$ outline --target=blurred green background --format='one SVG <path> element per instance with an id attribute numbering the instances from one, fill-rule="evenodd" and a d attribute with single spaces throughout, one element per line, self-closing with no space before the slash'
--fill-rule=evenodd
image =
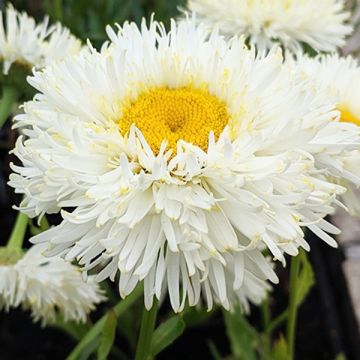
<path id="1" fill-rule="evenodd" d="M 185 0 L 15 0 L 11 2 L 17 10 L 25 10 L 37 19 L 41 19 L 45 13 L 49 15 L 52 21 L 60 21 L 72 31 L 77 36 L 83 40 L 89 39 L 93 42 L 95 46 L 99 46 L 106 39 L 105 26 L 109 24 L 112 25 L 116 23 L 122 24 L 125 20 L 131 20 L 139 23 L 143 17 L 150 18 L 151 14 L 155 13 L 155 19 L 162 21 L 167 25 L 169 24 L 169 19 L 179 14 L 178 8 L 184 5 Z M 2 2 L 5 7 L 8 1 Z"/>

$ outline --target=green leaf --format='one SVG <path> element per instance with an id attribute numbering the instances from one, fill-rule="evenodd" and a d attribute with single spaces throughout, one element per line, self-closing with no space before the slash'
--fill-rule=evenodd
<path id="1" fill-rule="evenodd" d="M 336 360 L 347 360 L 347 359 L 344 353 L 341 353 L 337 355 L 335 359 Z"/>
<path id="2" fill-rule="evenodd" d="M 314 272 L 305 252 L 301 250 L 299 254 L 300 260 L 300 268 L 298 278 L 298 283 L 295 296 L 296 298 L 296 305 L 300 306 L 305 299 L 315 282 Z M 271 321 L 267 329 L 270 332 L 274 331 L 278 326 L 282 325 L 284 321 L 286 321 L 288 317 L 288 309 L 286 309 L 277 317 Z"/>
<path id="3" fill-rule="evenodd" d="M 288 351 L 288 346 L 286 341 L 283 335 L 280 336 L 280 337 L 275 343 L 273 347 L 272 354 L 272 359 L 275 360 L 289 360 Z"/>
<path id="4" fill-rule="evenodd" d="M 152 340 L 151 349 L 151 353 L 155 356 L 171 344 L 184 332 L 185 328 L 185 323 L 182 318 L 183 317 L 178 316 L 174 316 L 169 319 L 160 325 L 154 332 Z"/>
<path id="5" fill-rule="evenodd" d="M 116 332 L 117 318 L 115 313 L 112 309 L 108 312 L 103 328 L 100 343 L 100 345 L 98 349 L 98 354 L 97 359 L 100 360 L 106 360 L 110 352 L 115 339 Z"/>
<path id="6" fill-rule="evenodd" d="M 272 333 L 276 328 L 280 326 L 286 321 L 287 321 L 288 315 L 288 309 L 286 309 L 279 315 L 271 321 L 267 329 L 267 332 Z"/>
<path id="7" fill-rule="evenodd" d="M 183 316 L 183 320 L 185 321 L 187 328 L 196 326 L 202 323 L 211 317 L 217 311 L 209 311 L 205 309 L 197 309 L 193 307 L 190 307 L 184 311 Z"/>
<path id="8" fill-rule="evenodd" d="M 219 351 L 213 341 L 209 340 L 208 343 L 209 350 L 212 356 L 213 360 L 222 360 L 222 357 Z"/>
<path id="9" fill-rule="evenodd" d="M 298 284 L 296 292 L 296 303 L 298 307 L 305 299 L 315 282 L 314 272 L 305 252 L 301 251 L 299 255 L 301 261 L 299 274 L 298 279 Z"/>
<path id="10" fill-rule="evenodd" d="M 2 97 L 0 101 L 0 128 L 2 127 L 11 113 L 14 105 L 20 96 L 20 94 L 18 90 L 13 86 L 2 85 Z"/>
<path id="11" fill-rule="evenodd" d="M 102 332 L 102 330 L 106 321 L 107 315 L 105 315 L 100 319 L 93 325 L 89 331 L 81 340 L 68 356 L 65 360 L 77 360 L 82 359 L 83 352 L 87 352 L 87 350 L 95 341 L 99 341 L 99 336 Z M 138 285 L 132 293 L 125 299 L 120 301 L 113 309 L 115 313 L 118 318 L 142 295 L 143 291 L 142 285 Z M 96 349 L 94 347 L 93 351 Z"/>
<path id="12" fill-rule="evenodd" d="M 125 341 L 126 341 L 131 353 L 135 352 L 138 336 L 138 331 L 140 327 L 141 315 L 141 307 L 139 306 L 133 308 L 132 311 L 125 312 L 120 319 L 117 324 L 117 328 L 121 335 L 123 336 Z"/>
<path id="13" fill-rule="evenodd" d="M 228 337 L 230 341 L 233 354 L 236 359 L 256 360 L 256 349 L 259 344 L 260 336 L 256 330 L 250 325 L 241 312 L 237 307 L 233 313 L 225 311 L 224 312 L 225 321 L 227 332 Z"/>
<path id="14" fill-rule="evenodd" d="M 64 320 L 59 314 L 56 318 L 55 322 L 50 324 L 51 327 L 57 328 L 63 331 L 75 339 L 75 340 L 80 341 L 83 336 L 89 331 L 89 326 L 88 324 L 76 323 L 72 321 L 64 321 Z"/>
<path id="15" fill-rule="evenodd" d="M 77 360 L 87 360 L 92 359 L 91 355 L 95 352 L 98 347 L 100 342 L 99 338 L 96 338 L 95 340 L 88 344 L 86 348 L 83 349 L 81 353 L 78 357 Z"/>

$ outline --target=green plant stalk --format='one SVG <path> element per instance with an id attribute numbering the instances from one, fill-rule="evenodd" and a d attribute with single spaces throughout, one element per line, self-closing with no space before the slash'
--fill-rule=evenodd
<path id="1" fill-rule="evenodd" d="M 103 315 L 91 328 L 72 351 L 66 359 L 67 360 L 74 360 L 78 359 L 82 352 L 89 344 L 93 342 L 96 337 L 100 335 L 104 326 L 106 319 L 107 314 Z M 135 289 L 128 297 L 118 303 L 113 309 L 117 317 L 120 317 L 140 296 L 143 292 L 143 287 L 140 285 L 135 288 Z"/>
<path id="2" fill-rule="evenodd" d="M 296 292 L 297 292 L 297 282 L 300 266 L 301 259 L 299 255 L 291 259 L 290 275 L 289 294 L 288 318 L 287 325 L 287 338 L 289 353 L 289 359 L 294 359 L 295 338 L 295 334 L 297 317 L 297 312 L 298 308 Z"/>
<path id="3" fill-rule="evenodd" d="M 151 358 L 150 352 L 151 350 L 151 343 L 155 325 L 158 308 L 157 300 L 155 300 L 151 309 L 148 312 L 144 307 L 143 313 L 140 331 L 137 347 L 136 351 L 135 360 L 147 360 Z"/>
<path id="4" fill-rule="evenodd" d="M 13 105 L 18 98 L 19 97 L 19 93 L 15 87 L 7 85 L 4 85 L 2 89 L 3 95 L 0 102 L 0 128 L 2 127 L 9 116 L 11 112 L 12 108 Z"/>
<path id="5" fill-rule="evenodd" d="M 37 227 L 31 220 L 29 223 L 30 231 L 32 236 L 39 234 L 49 229 L 50 228 L 50 224 L 49 224 L 47 219 L 45 215 L 41 218 L 41 219 L 40 223 L 38 220 Z"/>
<path id="6" fill-rule="evenodd" d="M 24 214 L 20 212 L 18 212 L 17 218 L 9 239 L 7 243 L 7 248 L 20 249 L 22 248 L 23 243 L 26 231 L 28 224 L 28 217 Z"/>
<path id="7" fill-rule="evenodd" d="M 270 309 L 269 298 L 267 298 L 262 302 L 261 306 L 262 320 L 263 324 L 263 328 L 265 332 L 268 332 L 269 324 L 270 326 L 271 314 Z"/>
<path id="8" fill-rule="evenodd" d="M 55 4 L 54 4 L 55 9 L 54 9 L 56 20 L 61 21 L 62 23 L 63 19 L 63 7 L 62 0 L 55 0 Z"/>
<path id="9" fill-rule="evenodd" d="M 50 227 L 50 225 L 46 217 L 46 215 L 42 215 L 44 216 L 42 217 L 39 225 L 41 231 L 45 231 L 49 229 Z"/>
<path id="10" fill-rule="evenodd" d="M 278 327 L 284 322 L 287 320 L 288 314 L 288 309 L 287 309 L 284 311 L 277 317 L 272 321 L 270 323 L 267 330 L 270 334 Z"/>
<path id="11" fill-rule="evenodd" d="M 265 353 L 268 354 L 271 352 L 271 332 L 269 332 L 269 326 L 271 319 L 271 315 L 269 299 L 269 294 L 268 297 L 262 302 L 261 306 L 261 310 L 263 326 L 263 337 L 262 335 L 263 340 L 263 344 Z"/>

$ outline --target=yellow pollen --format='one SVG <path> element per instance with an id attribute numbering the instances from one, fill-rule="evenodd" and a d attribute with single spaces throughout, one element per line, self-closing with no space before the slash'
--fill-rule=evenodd
<path id="1" fill-rule="evenodd" d="M 352 113 L 348 108 L 344 107 L 340 107 L 337 109 L 341 112 L 341 116 L 340 121 L 344 122 L 348 122 L 353 123 L 359 126 L 360 126 L 360 118 Z"/>
<path id="2" fill-rule="evenodd" d="M 163 140 L 167 140 L 168 144 L 168 148 L 173 149 L 173 153 L 176 153 L 176 145 L 179 139 L 198 146 L 207 151 L 209 134 L 213 130 L 216 140 L 230 120 L 225 103 L 215 96 L 204 90 L 196 89 L 189 87 L 185 87 L 173 89 L 161 87 L 140 94 L 138 98 L 126 108 L 119 122 L 120 131 L 123 135 L 127 135 L 133 123 L 141 131 L 154 153 L 158 153 Z"/>

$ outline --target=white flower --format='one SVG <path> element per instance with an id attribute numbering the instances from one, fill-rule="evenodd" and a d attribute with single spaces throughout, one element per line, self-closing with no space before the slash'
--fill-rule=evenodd
<path id="1" fill-rule="evenodd" d="M 331 245 L 337 244 L 324 230 L 337 233 L 323 218 L 332 211 L 336 196 L 344 192 L 345 188 L 330 182 L 316 170 L 313 156 L 305 150 L 317 136 L 338 114 L 314 88 L 313 83 L 293 74 L 292 68 L 284 65 L 280 50 L 273 49 L 266 57 L 255 57 L 255 50 L 247 50 L 242 40 L 235 39 L 229 43 L 215 32 L 209 37 L 205 27 L 195 27 L 195 19 L 177 25 L 172 21 L 169 34 L 160 23 L 152 21 L 148 28 L 143 21 L 140 31 L 133 23 L 126 23 L 117 34 L 110 28 L 106 29 L 112 42 L 99 53 L 92 50 L 36 73 L 28 80 L 39 91 L 34 100 L 24 104 L 25 114 L 17 116 L 17 126 L 22 127 L 25 137 L 19 138 L 14 152 L 22 162 L 22 166 L 12 165 L 14 172 L 9 184 L 25 197 L 20 209 L 31 217 L 61 211 L 64 220 L 61 224 L 35 237 L 32 241 L 49 243 L 48 256 L 61 253 L 69 260 L 77 258 L 86 270 L 106 261 L 106 265 L 98 276 L 99 280 L 120 274 L 119 287 L 121 296 L 129 295 L 139 281 L 144 280 L 146 306 L 150 308 L 154 294 L 158 299 L 168 290 L 174 311 L 181 311 L 187 299 L 192 306 L 199 302 L 201 292 L 210 309 L 214 301 L 229 309 L 237 300 L 246 306 L 247 299 L 258 302 L 264 295 L 267 286 L 264 279 L 277 280 L 271 266 L 261 253 L 267 246 L 275 258 L 284 261 L 284 253 L 296 256 L 299 246 L 308 249 L 301 226 L 307 225 Z"/>
<path id="2" fill-rule="evenodd" d="M 358 61 L 350 57 L 342 58 L 337 55 L 329 55 L 327 56 L 319 56 L 315 58 L 300 57 L 291 65 L 295 66 L 295 71 L 300 70 L 305 77 L 313 80 L 320 91 L 327 94 L 329 98 L 333 98 L 341 115 L 340 119 L 341 123 L 336 122 L 329 125 L 320 132 L 314 142 L 319 147 L 311 149 L 320 168 L 326 169 L 328 175 L 333 177 L 332 181 L 337 182 L 349 190 L 342 197 L 344 203 L 352 215 L 360 215 L 360 201 L 354 190 L 360 186 L 360 150 L 357 141 L 359 132 L 360 118 L 360 67 Z M 349 147 L 344 147 L 344 144 L 351 144 L 352 141 L 353 145 Z"/>
<path id="3" fill-rule="evenodd" d="M 96 304 L 104 300 L 102 293 L 93 276 L 88 277 L 87 282 L 83 281 L 80 269 L 58 257 L 48 258 L 42 255 L 46 247 L 42 244 L 34 246 L 23 255 L 11 249 L 0 248 L 0 308 L 10 309 L 20 306 L 26 310 L 30 310 L 34 321 L 40 321 L 44 324 L 55 320 L 56 314 L 60 314 L 67 321 L 72 320 L 85 322 L 89 312 L 94 309 Z"/>
<path id="4" fill-rule="evenodd" d="M 255 44 L 260 50 L 269 49 L 275 43 L 279 43 L 283 46 L 295 52 L 301 50 L 302 43 L 309 44 L 314 50 L 330 52 L 345 44 L 344 38 L 351 33 L 352 29 L 346 22 L 349 18 L 350 14 L 344 10 L 344 0 L 338 0 L 232 0 L 188 0 L 187 9 L 196 13 L 199 21 L 203 22 L 211 29 L 218 27 L 222 33 L 230 37 L 243 34 L 248 37 L 251 44 Z"/>
<path id="5" fill-rule="evenodd" d="M 40 68 L 53 61 L 61 60 L 67 56 L 75 54 L 79 52 L 81 48 L 81 42 L 71 34 L 67 28 L 62 27 L 60 23 L 50 26 L 48 24 L 48 18 L 45 18 L 40 24 L 36 24 L 35 20 L 24 12 L 20 13 L 15 10 L 11 4 L 7 8 L 5 14 L 6 19 L 4 27 L 3 13 L 0 10 L 0 61 L 3 62 L 3 74 L 7 74 L 12 64 L 16 63 L 30 68 L 34 66 Z"/>

